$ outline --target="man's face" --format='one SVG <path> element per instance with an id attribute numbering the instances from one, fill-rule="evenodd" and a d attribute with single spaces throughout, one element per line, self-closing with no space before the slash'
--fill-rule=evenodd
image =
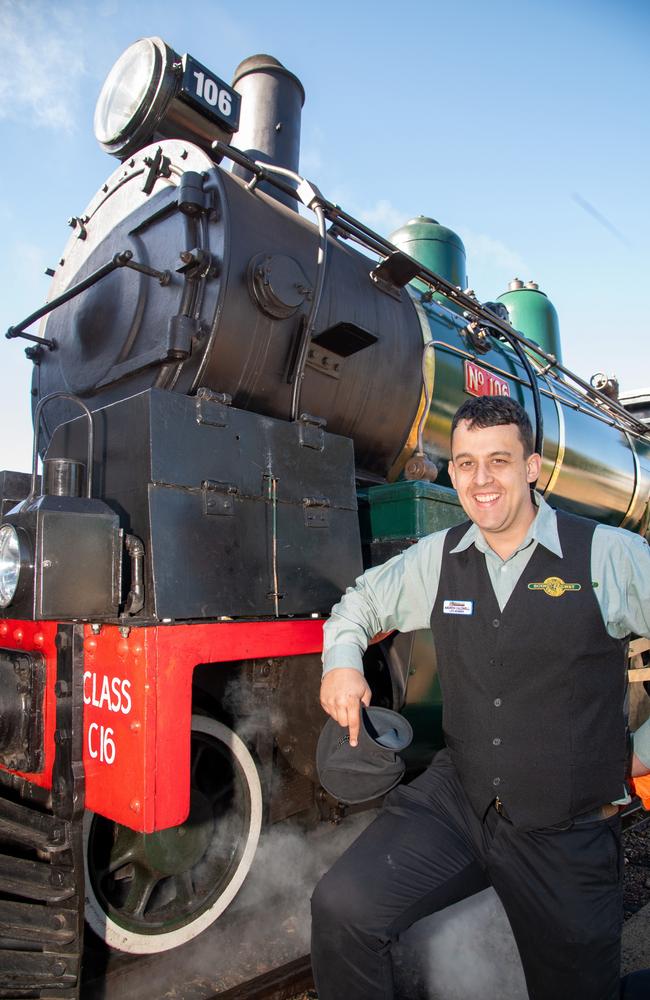
<path id="1" fill-rule="evenodd" d="M 470 429 L 467 421 L 461 421 L 452 436 L 452 457 L 449 463 L 449 474 L 466 514 L 480 529 L 494 549 L 512 542 L 513 549 L 523 540 L 534 515 L 529 486 L 539 475 L 541 459 L 536 453 L 526 458 L 517 426 L 512 424 Z"/>

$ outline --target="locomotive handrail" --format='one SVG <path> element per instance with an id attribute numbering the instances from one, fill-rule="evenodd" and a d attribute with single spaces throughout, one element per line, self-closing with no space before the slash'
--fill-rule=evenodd
<path id="1" fill-rule="evenodd" d="M 111 260 L 92 273 L 86 278 L 69 288 L 60 295 L 50 301 L 27 317 L 18 324 L 9 328 L 4 336 L 8 339 L 22 338 L 53 350 L 57 347 L 56 341 L 49 339 L 25 333 L 24 330 L 43 317 L 94 285 L 120 267 L 127 267 L 151 277 L 156 277 L 162 285 L 167 285 L 171 278 L 170 271 L 160 271 L 133 260 L 133 252 L 125 249 L 114 254 Z"/>
<path id="2" fill-rule="evenodd" d="M 83 410 L 88 422 L 87 470 L 86 495 L 88 499 L 92 499 L 92 490 L 94 455 L 94 422 L 92 413 L 86 404 L 76 396 L 68 392 L 61 391 L 50 394 L 42 398 L 36 406 L 34 414 L 34 439 L 32 461 L 32 474 L 30 491 L 25 502 L 28 503 L 32 500 L 36 493 L 38 458 L 38 447 L 40 428 L 40 421 L 42 410 L 47 403 L 56 398 L 65 398 L 75 403 Z"/>
<path id="3" fill-rule="evenodd" d="M 508 340 L 516 351 L 531 381 L 531 388 L 537 383 L 532 366 L 523 349 L 531 350 L 546 362 L 549 370 L 556 378 L 559 371 L 583 391 L 596 407 L 604 409 L 632 427 L 635 432 L 647 435 L 648 429 L 618 402 L 594 387 L 559 362 L 555 356 L 544 351 L 541 347 L 518 332 L 513 327 L 459 288 L 409 256 L 417 268 L 416 276 L 430 287 L 432 291 L 440 293 L 463 307 L 463 315 L 468 321 L 479 320 L 488 327 L 488 331 L 496 330 Z M 262 180 L 272 184 L 284 193 L 313 209 L 316 203 L 321 207 L 326 218 L 332 223 L 337 235 L 348 237 L 381 256 L 386 257 L 399 250 L 396 246 L 320 194 L 314 186 L 304 183 L 311 201 L 305 201 L 304 191 L 297 190 L 274 175 L 274 168 L 250 159 L 245 153 L 221 141 L 212 143 L 212 148 L 218 156 L 230 159 L 251 172 L 254 176 L 250 186 L 255 186 Z M 538 415 L 536 406 L 536 418 L 541 418 L 541 406 Z"/>

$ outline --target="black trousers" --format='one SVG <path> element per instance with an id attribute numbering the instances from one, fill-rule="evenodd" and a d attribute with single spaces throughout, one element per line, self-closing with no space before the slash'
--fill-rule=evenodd
<path id="1" fill-rule="evenodd" d="M 463 791 L 447 750 L 440 752 L 426 772 L 409 785 L 398 788 L 387 797 L 382 812 L 317 885 L 312 900 L 312 960 L 319 1000 L 394 1000 L 391 942 L 415 921 L 492 885 L 503 903 L 517 943 L 531 1000 L 612 1000 L 619 997 L 620 943 L 622 923 L 622 864 L 619 817 L 521 833 L 491 807 L 483 820 L 477 817 Z"/>

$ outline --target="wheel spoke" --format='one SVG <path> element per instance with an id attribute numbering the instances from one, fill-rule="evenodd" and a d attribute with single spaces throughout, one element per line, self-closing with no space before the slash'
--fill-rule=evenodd
<path id="1" fill-rule="evenodd" d="M 135 870 L 133 879 L 125 900 L 120 907 L 120 911 L 135 917 L 142 917 L 152 893 L 160 877 L 138 866 Z"/>
<path id="2" fill-rule="evenodd" d="M 176 896 L 177 904 L 184 906 L 193 902 L 197 898 L 191 871 L 189 870 L 176 877 L 175 881 L 176 887 Z"/>
<path id="3" fill-rule="evenodd" d="M 107 858 L 106 863 L 102 864 L 95 860 L 95 868 L 96 876 L 100 880 L 122 868 L 137 859 L 139 853 L 138 848 L 142 837 L 134 831 L 122 826 L 117 826 L 114 841 Z"/>
<path id="4" fill-rule="evenodd" d="M 100 875 L 111 875 L 130 864 L 136 859 L 136 852 L 134 847 L 124 850 L 119 856 L 112 855 L 109 863 Z"/>
<path id="5" fill-rule="evenodd" d="M 206 750 L 206 744 L 203 742 L 195 742 L 194 745 L 196 748 L 193 752 L 193 757 L 191 765 L 191 771 L 190 780 L 192 785 L 197 785 L 197 775 L 199 764 Z"/>

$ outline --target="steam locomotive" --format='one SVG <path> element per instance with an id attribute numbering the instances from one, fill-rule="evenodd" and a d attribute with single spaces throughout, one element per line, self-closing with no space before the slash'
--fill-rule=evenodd
<path id="1" fill-rule="evenodd" d="M 32 474 L 0 473 L 0 699 L 0 933 L 11 987 L 70 997 L 77 991 L 83 918 L 113 947 L 134 953 L 161 952 L 191 938 L 215 921 L 236 895 L 250 868 L 262 826 L 298 814 L 315 822 L 343 811 L 318 785 L 313 753 L 323 717 L 318 704 L 322 623 L 331 606 L 365 566 L 380 562 L 423 535 L 464 519 L 446 472 L 450 418 L 466 394 L 510 394 L 530 410 L 543 463 L 538 488 L 557 506 L 647 535 L 650 515 L 650 440 L 647 427 L 620 403 L 606 378 L 590 385 L 562 365 L 556 310 L 535 283 L 516 280 L 496 302 L 481 303 L 467 285 L 464 247 L 456 234 L 431 218 L 417 217 L 386 239 L 346 213 L 298 173 L 302 85 L 279 61 L 263 54 L 243 61 L 230 86 L 191 56 L 178 54 L 159 38 L 143 38 L 125 51 L 104 83 L 95 114 L 95 136 L 121 162 L 72 227 L 47 304 L 6 333 L 27 339 L 33 368 L 34 450 Z M 408 765 L 417 770 L 441 743 L 441 700 L 430 636 L 421 633 L 378 640 L 366 656 L 374 700 L 408 714 L 417 732 Z"/>

